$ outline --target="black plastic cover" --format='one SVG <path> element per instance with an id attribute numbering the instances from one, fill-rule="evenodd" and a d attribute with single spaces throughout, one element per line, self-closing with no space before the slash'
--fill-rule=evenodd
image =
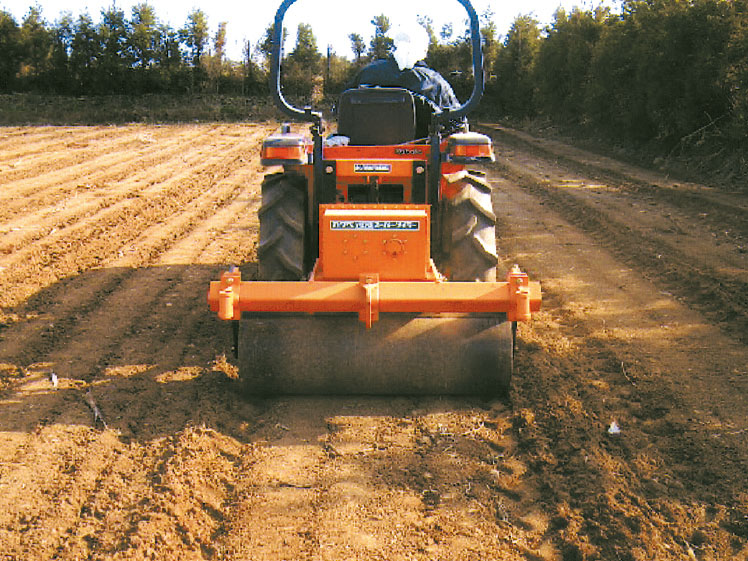
<path id="1" fill-rule="evenodd" d="M 401 88 L 360 88 L 347 90 L 341 96 L 339 106 L 338 134 L 350 137 L 350 145 L 388 145 L 405 143 L 414 140 L 416 131 L 415 110 L 413 96 L 409 91 Z"/>

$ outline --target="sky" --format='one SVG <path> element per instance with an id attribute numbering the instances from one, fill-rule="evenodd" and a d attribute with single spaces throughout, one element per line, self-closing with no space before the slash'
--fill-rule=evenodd
<path id="1" fill-rule="evenodd" d="M 374 16 L 383 13 L 394 23 L 407 27 L 415 26 L 417 15 L 428 15 L 434 22 L 434 28 L 438 32 L 444 23 L 452 22 L 456 33 L 462 32 L 466 18 L 466 12 L 456 0 L 378 0 L 374 2 L 364 2 L 357 0 L 298 0 L 288 11 L 284 25 L 289 31 L 288 45 L 293 45 L 296 28 L 299 22 L 312 24 L 319 48 L 323 53 L 329 44 L 338 55 L 352 58 L 348 34 L 359 33 L 367 43 L 374 29 L 370 22 Z M 187 2 L 180 0 L 149 0 L 160 20 L 176 29 L 183 27 L 189 13 L 197 7 L 207 14 L 212 36 L 220 22 L 227 22 L 227 54 L 231 60 L 241 60 L 244 43 L 248 40 L 253 47 L 262 37 L 266 28 L 272 22 L 280 0 L 247 0 L 240 2 L 233 0 L 194 0 Z M 544 25 L 552 22 L 553 15 L 559 6 L 569 10 L 575 6 L 585 9 L 591 9 L 600 4 L 616 7 L 620 2 L 612 0 L 523 0 L 519 2 L 488 0 L 473 0 L 473 5 L 478 15 L 490 9 L 500 35 L 505 35 L 514 19 L 520 15 L 531 15 Z M 39 6 L 46 21 L 54 23 L 65 10 L 71 12 L 74 17 L 87 11 L 95 22 L 100 21 L 100 11 L 113 3 L 129 16 L 132 6 L 143 0 L 48 0 L 0 0 L 0 8 L 12 14 L 20 24 L 30 5 Z"/>

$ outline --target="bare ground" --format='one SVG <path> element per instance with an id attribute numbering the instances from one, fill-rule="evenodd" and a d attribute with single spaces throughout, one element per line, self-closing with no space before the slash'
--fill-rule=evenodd
<path id="1" fill-rule="evenodd" d="M 746 349 L 748 306 L 748 201 L 745 193 L 679 181 L 563 145 L 486 124 L 496 145 L 497 163 L 485 169 L 493 185 L 503 269 L 517 262 L 544 286 L 544 309 L 531 324 L 521 325 L 516 374 L 510 400 L 333 398 L 243 399 L 233 392 L 229 329 L 206 310 L 206 284 L 233 262 L 254 271 L 260 180 L 257 147 L 271 125 L 219 125 L 0 128 L 0 560 L 209 559 L 637 560 L 748 560 L 748 353 Z"/>

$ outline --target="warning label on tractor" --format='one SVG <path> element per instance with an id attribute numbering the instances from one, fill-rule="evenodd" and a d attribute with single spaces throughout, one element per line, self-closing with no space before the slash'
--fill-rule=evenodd
<path id="1" fill-rule="evenodd" d="M 339 230 L 358 231 L 362 230 L 387 231 L 419 231 L 421 222 L 413 220 L 331 220 L 330 225 L 331 230 Z"/>
<path id="2" fill-rule="evenodd" d="M 354 163 L 354 173 L 390 173 L 392 169 L 392 164 L 374 163 Z"/>

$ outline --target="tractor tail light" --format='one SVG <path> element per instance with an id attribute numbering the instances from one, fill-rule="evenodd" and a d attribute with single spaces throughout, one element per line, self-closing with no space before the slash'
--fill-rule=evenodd
<path id="1" fill-rule="evenodd" d="M 290 134 L 284 134 L 272 135 L 263 142 L 261 153 L 261 162 L 263 166 L 284 165 L 303 165 L 308 163 L 308 155 L 311 150 L 311 141 L 301 135 L 288 133 Z"/>
<path id="2" fill-rule="evenodd" d="M 447 143 L 447 155 L 448 161 L 455 163 L 464 163 L 494 161 L 494 157 L 491 140 L 488 136 L 482 134 L 471 132 L 454 134 L 449 137 Z"/>

